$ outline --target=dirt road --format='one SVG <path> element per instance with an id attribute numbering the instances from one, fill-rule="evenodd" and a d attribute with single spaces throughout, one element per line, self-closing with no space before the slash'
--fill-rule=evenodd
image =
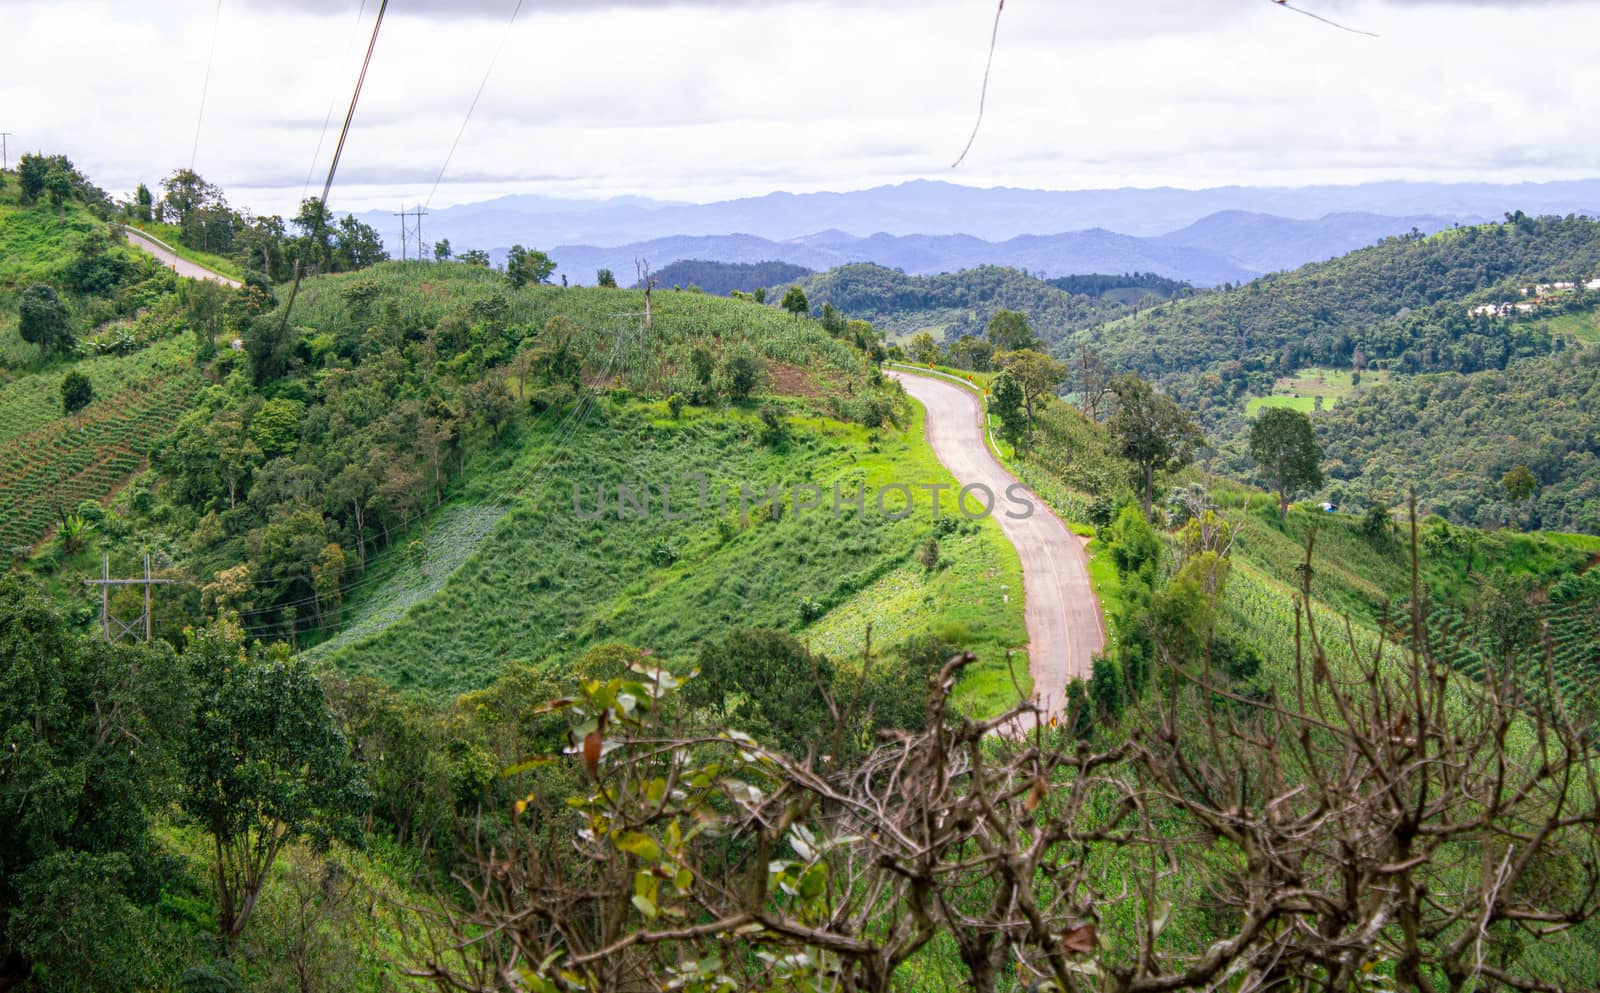
<path id="1" fill-rule="evenodd" d="M 1013 493 L 1024 494 L 1034 507 L 1032 515 L 1019 520 L 1007 516 L 1006 511 L 1021 513 L 1019 506 L 1006 500 L 1007 486 L 1020 485 L 986 447 L 979 400 L 974 393 L 956 384 L 931 377 L 891 370 L 888 374 L 903 384 L 908 394 L 927 408 L 926 435 L 936 455 L 962 485 L 982 484 L 996 495 L 994 515 L 1004 534 L 1016 546 L 1023 568 L 1029 665 L 1035 692 L 1048 713 L 1061 711 L 1068 679 L 1090 677 L 1093 657 L 1106 641 L 1103 617 L 1089 579 L 1087 557 L 1082 544 L 1036 494 L 1023 487 Z"/>
<path id="2" fill-rule="evenodd" d="M 130 244 L 154 256 L 170 269 L 174 269 L 178 275 L 189 278 L 210 280 L 236 288 L 241 285 L 239 281 L 230 278 L 190 261 L 181 258 L 159 241 L 134 228 L 124 227 L 124 232 Z"/>

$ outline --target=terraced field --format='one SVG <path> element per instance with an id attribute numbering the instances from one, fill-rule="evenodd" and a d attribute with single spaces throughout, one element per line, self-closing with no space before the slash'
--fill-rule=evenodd
<path id="1" fill-rule="evenodd" d="M 1557 688 L 1571 700 L 1591 692 L 1600 680 L 1600 642 L 1595 639 L 1600 627 L 1600 576 L 1592 572 L 1583 576 L 1566 578 L 1549 589 L 1547 601 L 1540 606 L 1540 621 L 1544 626 Z M 1428 618 L 1428 628 L 1435 653 L 1454 668 L 1476 679 L 1483 679 L 1496 649 L 1489 643 L 1493 633 L 1486 630 L 1479 620 L 1454 607 L 1434 608 Z M 1535 692 L 1541 680 L 1542 655 L 1526 652 L 1516 660 L 1527 691 Z"/>
<path id="2" fill-rule="evenodd" d="M 183 343 L 173 340 L 125 357 L 105 357 L 76 364 L 95 384 L 96 400 L 76 418 L 62 418 L 58 391 L 63 369 L 26 376 L 0 388 L 0 409 L 7 413 L 0 425 L 0 550 L 29 549 L 47 536 L 58 518 L 58 508 L 70 509 L 85 499 L 103 500 L 144 463 L 149 441 L 168 430 L 206 382 L 184 354 Z"/>

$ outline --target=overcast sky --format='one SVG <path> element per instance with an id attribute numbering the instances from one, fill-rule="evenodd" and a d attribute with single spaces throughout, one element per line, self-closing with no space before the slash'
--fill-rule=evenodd
<path id="1" fill-rule="evenodd" d="M 505 47 L 433 206 L 516 192 L 592 197 L 632 194 L 699 202 L 783 190 L 853 189 L 916 178 L 1059 189 L 1125 186 L 1348 183 L 1379 179 L 1540 180 L 1599 176 L 1600 3 L 1444 3 L 1302 0 L 1306 8 L 1382 36 L 1376 39 L 1338 31 L 1265 0 L 1011 0 L 1003 16 L 983 129 L 961 169 L 949 168 L 973 125 L 994 0 L 856 0 L 838 3 L 527 0 L 513 29 L 505 28 L 514 0 L 392 0 L 330 204 L 343 212 L 425 199 L 496 44 Z M 65 151 L 98 184 L 119 195 L 189 162 L 217 7 L 215 0 L 148 0 L 138 3 L 0 0 L 5 66 L 0 75 L 0 130 L 11 131 L 10 150 Z M 357 21 L 358 0 L 222 0 L 213 68 L 195 166 L 238 206 L 283 213 L 301 198 L 331 103 L 334 119 L 310 186 L 319 187 L 378 0 Z"/>

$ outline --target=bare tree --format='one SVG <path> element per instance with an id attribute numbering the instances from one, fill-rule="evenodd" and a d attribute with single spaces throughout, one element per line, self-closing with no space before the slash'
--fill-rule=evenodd
<path id="1" fill-rule="evenodd" d="M 1053 726 L 1030 702 L 983 721 L 951 711 L 948 697 L 971 654 L 953 656 L 931 681 L 923 731 L 884 731 L 846 762 L 857 702 L 823 696 L 836 725 L 803 758 L 782 754 L 684 707 L 669 673 L 639 670 L 548 706 L 570 717 L 569 761 L 547 756 L 525 765 L 546 782 L 518 803 L 508 832 L 480 836 L 461 902 L 444 901 L 443 926 L 422 931 L 410 974 L 452 990 L 891 990 L 897 972 L 919 954 L 958 961 L 966 987 L 988 993 L 1014 980 L 1035 989 L 1137 993 L 1192 989 L 1349 991 L 1376 974 L 1409 991 L 1563 989 L 1515 952 L 1592 920 L 1600 891 L 1600 787 L 1586 737 L 1560 706 L 1547 653 L 1541 692 L 1523 692 L 1507 670 L 1471 684 L 1435 662 L 1423 636 L 1408 650 L 1361 654 L 1347 625 L 1352 662 L 1333 662 L 1311 609 L 1309 567 L 1296 606 L 1300 647 L 1271 694 L 1245 694 L 1210 665 L 1206 641 L 1168 645 L 1151 698 L 1093 745 Z M 1415 578 L 1408 630 L 1425 632 L 1421 585 Z"/>

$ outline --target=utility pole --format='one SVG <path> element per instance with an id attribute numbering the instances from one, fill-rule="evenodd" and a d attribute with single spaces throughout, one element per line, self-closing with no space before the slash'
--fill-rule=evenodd
<path id="1" fill-rule="evenodd" d="M 10 132 L 0 131 L 0 170 L 4 170 L 9 168 L 8 161 L 8 154 L 6 146 L 5 139 L 13 133 Z"/>
<path id="2" fill-rule="evenodd" d="M 407 218 L 408 214 L 402 204 L 402 210 L 392 215 L 400 218 L 402 246 L 402 261 L 406 260 Z M 419 256 L 420 254 L 420 244 L 419 246 Z"/>
<path id="3" fill-rule="evenodd" d="M 84 580 L 84 586 L 100 586 L 102 593 L 101 625 L 104 638 L 109 643 L 114 643 L 126 635 L 136 640 L 147 642 L 152 638 L 152 586 L 170 584 L 174 580 L 152 579 L 150 573 L 150 555 L 145 555 L 143 561 L 143 578 L 111 579 L 109 573 L 109 555 L 103 558 L 102 577 L 98 580 Z M 111 614 L 109 600 L 111 586 L 142 586 L 144 591 L 144 607 L 142 615 L 129 622 L 125 622 Z M 112 629 L 113 623 L 118 627 L 117 633 L 113 636 Z M 142 633 L 138 630 L 142 622 Z"/>
<path id="4" fill-rule="evenodd" d="M 424 260 L 425 245 L 422 238 L 422 218 L 429 212 L 419 205 L 413 209 L 408 211 L 402 205 L 402 210 L 392 215 L 401 218 L 402 252 L 402 262 L 406 257 L 406 245 L 409 232 L 408 218 L 415 217 L 416 221 L 415 241 L 417 246 L 418 261 Z"/>

